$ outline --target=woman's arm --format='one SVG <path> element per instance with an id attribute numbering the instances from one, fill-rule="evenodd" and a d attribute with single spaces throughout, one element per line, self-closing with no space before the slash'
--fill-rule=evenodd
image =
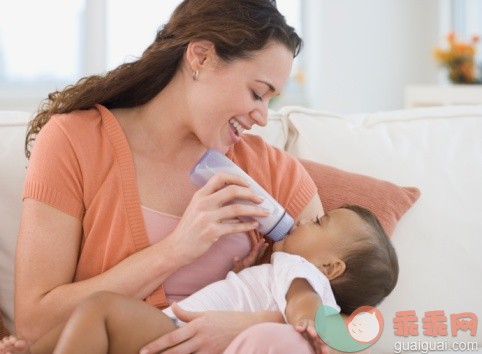
<path id="1" fill-rule="evenodd" d="M 103 273 L 82 281 L 74 282 L 76 267 L 81 250 L 82 228 L 80 220 L 44 203 L 29 198 L 24 201 L 16 254 L 15 295 L 15 319 L 18 333 L 32 342 L 56 325 L 66 321 L 73 309 L 82 299 L 97 291 L 109 291 L 140 299 L 144 299 L 162 284 L 167 277 L 182 266 L 193 261 L 204 253 L 223 235 L 250 231 L 258 225 L 254 222 L 220 223 L 219 220 L 230 219 L 240 216 L 266 216 L 266 211 L 256 206 L 243 204 L 225 205 L 233 199 L 244 199 L 257 203 L 261 201 L 246 185 L 242 179 L 234 175 L 218 174 L 194 195 L 176 229 L 161 241 L 129 256 L 110 269 Z M 109 222 L 107 219 L 98 222 Z"/>
<path id="2" fill-rule="evenodd" d="M 87 280 L 73 283 L 78 258 L 81 246 L 82 227 L 79 220 L 43 203 L 27 198 L 24 202 L 17 246 L 15 273 L 15 320 L 17 333 L 32 342 L 57 324 L 66 321 L 75 306 L 83 299 L 94 292 L 104 290 L 111 291 L 139 299 L 143 299 L 158 287 L 163 280 L 179 266 L 179 260 L 175 260 L 171 252 L 159 251 L 162 245 L 153 246 L 134 254 L 106 272 Z"/>
<path id="3" fill-rule="evenodd" d="M 156 353 L 160 352 L 168 354 L 171 353 L 170 348 L 173 349 L 172 353 L 222 353 L 240 332 L 254 325 L 265 322 L 273 322 L 284 323 L 284 319 L 280 312 L 276 312 L 264 311 L 251 313 L 245 312 L 212 311 L 202 312 L 192 312 L 181 309 L 177 304 L 173 304 L 171 307 L 176 317 L 187 324 L 167 334 L 148 344 L 141 349 L 149 353 Z"/>

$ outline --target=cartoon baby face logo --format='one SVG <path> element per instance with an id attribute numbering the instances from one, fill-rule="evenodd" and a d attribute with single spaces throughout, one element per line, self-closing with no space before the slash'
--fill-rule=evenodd
<path id="1" fill-rule="evenodd" d="M 369 306 L 363 306 L 354 311 L 345 321 L 338 311 L 326 305 L 321 305 L 317 312 L 315 319 L 315 326 L 318 334 L 325 343 L 334 349 L 345 352 L 356 352 L 367 348 L 374 344 L 380 337 L 383 330 L 384 321 L 381 312 L 376 308 Z"/>
<path id="2" fill-rule="evenodd" d="M 361 343 L 375 343 L 379 338 L 382 332 L 383 326 L 383 317 L 378 309 L 368 306 L 362 306 L 353 312 L 346 321 L 349 334 L 350 334 L 353 339 Z"/>

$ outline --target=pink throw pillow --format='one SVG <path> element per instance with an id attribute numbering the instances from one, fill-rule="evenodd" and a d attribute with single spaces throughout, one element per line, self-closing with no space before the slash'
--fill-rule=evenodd
<path id="1" fill-rule="evenodd" d="M 402 187 L 390 182 L 378 179 L 368 176 L 345 171 L 322 164 L 307 160 L 300 159 L 300 161 L 315 182 L 321 200 L 325 211 L 328 211 L 339 207 L 345 204 L 352 204 L 361 206 L 369 210 L 376 215 L 388 236 L 392 235 L 398 221 L 420 196 L 420 190 L 415 187 Z"/>

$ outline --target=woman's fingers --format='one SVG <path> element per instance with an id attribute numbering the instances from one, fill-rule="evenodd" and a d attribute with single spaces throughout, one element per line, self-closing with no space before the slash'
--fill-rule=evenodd
<path id="1" fill-rule="evenodd" d="M 191 353 L 188 351 L 183 351 L 179 350 L 179 346 L 190 339 L 195 335 L 195 331 L 193 327 L 187 326 L 183 326 L 158 338 L 144 346 L 140 351 L 140 354 L 145 354 L 158 353 L 160 352 L 165 353 L 169 348 L 174 347 L 178 350 L 177 353 Z"/>
<path id="2" fill-rule="evenodd" d="M 221 237 L 232 234 L 248 232 L 256 229 L 260 224 L 256 221 L 246 221 L 248 222 L 230 223 L 220 222 L 219 226 L 216 228 L 215 235 L 215 242 Z"/>
<path id="3" fill-rule="evenodd" d="M 218 173 L 209 180 L 207 184 L 200 189 L 196 193 L 198 197 L 209 196 L 208 200 L 218 206 L 220 206 L 232 201 L 235 199 L 239 199 L 251 202 L 255 204 L 260 204 L 263 200 L 263 198 L 250 189 L 247 181 L 235 175 L 223 173 Z"/>
<path id="4" fill-rule="evenodd" d="M 240 218 L 243 222 L 250 222 L 254 220 L 250 219 L 242 219 L 244 217 L 265 217 L 269 215 L 270 211 L 258 205 L 264 200 L 259 196 L 247 187 L 236 185 L 225 185 L 222 189 L 215 191 L 211 194 L 206 193 L 210 190 L 206 186 L 197 191 L 187 209 L 185 214 L 193 214 L 197 220 L 206 224 L 213 223 L 229 223 Z M 232 181 L 229 177 L 237 177 L 233 180 L 239 179 L 239 177 L 226 174 L 217 174 L 212 179 L 225 182 Z M 232 225 L 227 229 L 232 230 L 244 230 L 245 226 L 236 225 Z M 195 220 L 190 216 L 191 221 Z"/>
<path id="5" fill-rule="evenodd" d="M 249 187 L 250 183 L 241 177 L 236 175 L 227 173 L 219 172 L 209 179 L 209 181 L 200 189 L 201 193 L 209 195 L 214 193 L 224 188 L 229 185 L 236 185 L 241 186 L 247 188 Z"/>
<path id="6" fill-rule="evenodd" d="M 148 353 L 156 353 L 161 351 L 164 353 L 169 353 L 169 348 L 175 347 L 175 353 L 192 353 L 198 346 L 196 343 L 197 341 L 193 339 L 196 333 L 195 327 L 191 326 L 183 326 L 149 343 L 142 348 L 140 352 L 141 354 Z M 173 303 L 171 307 L 174 314 L 178 319 L 186 323 L 200 317 L 205 313 L 201 312 L 195 312 L 183 310 L 177 303 Z"/>
<path id="7" fill-rule="evenodd" d="M 253 221 L 252 217 L 257 217 L 261 218 L 269 216 L 270 212 L 268 210 L 258 206 L 253 205 L 249 205 L 241 203 L 235 202 L 235 204 L 226 205 L 218 209 L 213 215 L 218 222 L 226 221 L 225 224 L 236 224 L 236 222 L 231 222 L 231 220 L 238 219 L 242 222 L 242 221 L 247 222 Z"/>
<path id="8" fill-rule="evenodd" d="M 218 173 L 210 179 L 206 185 L 197 191 L 186 209 L 182 218 L 172 234 L 172 238 L 181 248 L 174 246 L 175 250 L 182 255 L 186 262 L 190 262 L 204 253 L 224 235 L 248 232 L 257 228 L 259 224 L 255 219 L 269 216 L 269 211 L 259 205 L 264 200 L 250 189 L 247 182 L 239 176 L 222 173 Z"/>
<path id="9" fill-rule="evenodd" d="M 264 210 L 260 205 L 263 201 L 263 198 L 258 195 L 248 188 L 235 185 L 229 185 L 224 188 L 209 195 L 205 194 L 202 190 L 197 191 L 193 198 L 196 202 L 198 207 L 203 210 L 214 210 L 231 205 L 237 205 L 241 206 L 243 205 L 250 206 L 250 208 L 245 207 L 239 210 L 231 207 L 231 210 L 234 214 L 245 211 L 243 215 L 248 211 L 258 213 Z"/>

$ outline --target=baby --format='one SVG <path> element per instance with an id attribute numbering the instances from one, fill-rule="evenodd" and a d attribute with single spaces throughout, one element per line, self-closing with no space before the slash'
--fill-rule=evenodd
<path id="1" fill-rule="evenodd" d="M 271 263 L 247 268 L 238 273 L 230 272 L 225 279 L 209 285 L 175 305 L 189 311 L 281 311 L 287 323 L 294 326 L 310 343 L 317 353 L 323 344 L 317 334 L 314 325 L 315 314 L 320 305 L 327 305 L 348 315 L 363 305 L 376 306 L 394 289 L 398 278 L 398 260 L 394 249 L 378 221 L 370 211 L 358 206 L 344 206 L 333 210 L 313 221 L 298 223 L 284 239 L 274 243 Z M 161 311 L 141 301 L 112 293 L 100 293 L 92 296 L 79 305 L 66 324 L 53 330 L 29 347 L 26 342 L 13 336 L 4 338 L 0 345 L 0 354 L 13 353 L 52 353 L 55 347 L 55 353 L 99 353 L 114 352 L 137 353 L 144 345 L 182 325 L 170 307 Z"/>

